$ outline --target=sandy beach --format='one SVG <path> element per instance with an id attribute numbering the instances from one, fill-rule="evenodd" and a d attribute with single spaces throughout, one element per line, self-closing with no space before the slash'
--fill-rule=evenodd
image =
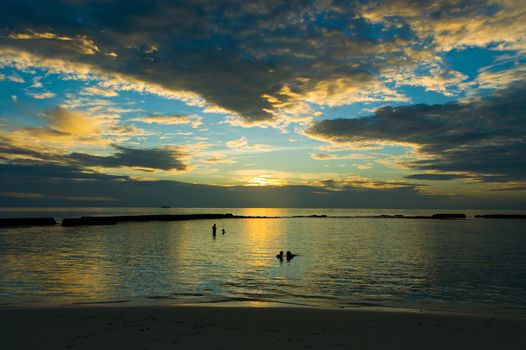
<path id="1" fill-rule="evenodd" d="M 139 307 L 117 306 L 88 306 L 84 307 L 68 307 L 8 309 L 2 310 L 0 320 L 2 349 L 166 349 L 170 348 L 193 349 L 264 349 L 284 347 L 288 349 L 526 349 L 526 319 L 514 317 L 448 314 L 417 311 L 388 311 L 334 310 L 298 308 L 215 307 L 180 306 L 174 307 L 150 306 Z"/>

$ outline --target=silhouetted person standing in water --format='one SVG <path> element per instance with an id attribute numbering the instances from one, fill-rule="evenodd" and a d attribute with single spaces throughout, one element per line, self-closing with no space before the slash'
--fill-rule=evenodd
<path id="1" fill-rule="evenodd" d="M 222 233 L 224 236 L 225 233 L 225 229 L 222 229 Z"/>
<path id="2" fill-rule="evenodd" d="M 212 227 L 212 232 L 214 238 L 216 236 L 216 232 L 217 228 L 215 223 Z"/>
<path id="3" fill-rule="evenodd" d="M 287 261 L 289 261 L 293 259 L 297 254 L 293 254 L 289 251 L 287 251 L 286 256 Z"/>

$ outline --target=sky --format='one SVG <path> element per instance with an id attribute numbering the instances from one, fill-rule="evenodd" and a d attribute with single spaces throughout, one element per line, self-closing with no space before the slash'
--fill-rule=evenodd
<path id="1" fill-rule="evenodd" d="M 389 1 L 267 1 L 121 1 L 99 0 L 28 1 L 1 0 L 0 7 L 0 206 L 135 206 L 230 207 L 451 208 L 526 209 L 526 7 L 523 0 Z"/>

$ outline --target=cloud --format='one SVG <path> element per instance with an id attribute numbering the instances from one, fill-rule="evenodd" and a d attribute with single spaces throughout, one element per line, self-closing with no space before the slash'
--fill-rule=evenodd
<path id="1" fill-rule="evenodd" d="M 472 84 L 477 84 L 480 88 L 487 89 L 500 89 L 504 88 L 509 85 L 522 81 L 526 75 L 526 66 L 522 65 L 518 65 L 507 70 L 501 71 L 494 71 L 487 69 L 481 70 L 479 74 L 475 80 Z"/>
<path id="2" fill-rule="evenodd" d="M 206 158 L 205 157 L 202 161 L 206 163 L 221 164 L 233 164 L 237 162 L 233 159 L 225 158 L 225 154 L 221 157 L 214 155 L 213 156 Z"/>
<path id="3" fill-rule="evenodd" d="M 242 136 L 241 138 L 234 140 L 229 141 L 225 143 L 225 145 L 227 148 L 234 149 L 244 148 L 248 146 L 248 141 L 246 137 Z"/>
<path id="4" fill-rule="evenodd" d="M 396 67 L 393 68 L 384 72 L 384 77 L 391 82 L 397 87 L 406 86 L 416 86 L 422 87 L 427 91 L 437 92 L 450 97 L 459 94 L 462 89 L 467 87 L 470 85 L 464 83 L 468 77 L 460 72 L 444 69 L 439 65 L 435 63 L 431 63 L 417 68 L 423 71 L 419 75 L 414 71 L 414 67 L 410 67 L 405 69 Z M 407 98 L 404 100 L 400 98 L 398 101 L 406 102 L 410 101 Z"/>
<path id="5" fill-rule="evenodd" d="M 101 129 L 104 121 L 90 116 L 82 112 L 73 110 L 73 111 L 65 109 L 61 107 L 56 107 L 44 113 L 44 116 L 48 122 L 49 128 L 67 134 L 83 137 L 89 137 L 101 133 Z"/>
<path id="6" fill-rule="evenodd" d="M 32 158 L 39 158 L 48 154 L 60 155 L 61 154 L 66 154 L 76 149 L 86 149 L 108 145 L 112 141 L 95 135 L 83 136 L 72 134 L 47 127 L 31 127 L 27 128 L 18 129 L 8 133 L 0 132 L 0 136 L 3 136 L 3 143 L 8 144 L 9 152 L 5 152 L 5 157 L 9 158 L 12 156 L 17 158 L 26 156 L 15 150 L 24 150 L 30 152 Z"/>
<path id="7" fill-rule="evenodd" d="M 32 32 L 27 33 L 14 33 L 9 35 L 9 38 L 15 40 L 28 40 L 32 41 L 37 40 L 46 40 L 59 41 L 66 42 L 68 47 L 71 47 L 80 53 L 86 55 L 92 55 L 96 54 L 99 50 L 92 40 L 88 39 L 87 36 L 83 36 L 79 35 L 75 37 L 62 36 L 47 32 L 38 33 Z"/>
<path id="8" fill-rule="evenodd" d="M 11 75 L 5 76 L 7 75 L 0 74 L 0 80 L 7 80 L 12 82 L 21 83 L 25 83 L 25 81 L 22 77 L 15 73 L 11 73 Z"/>
<path id="9" fill-rule="evenodd" d="M 83 95 L 98 95 L 108 97 L 114 97 L 119 95 L 116 91 L 108 89 L 103 89 L 98 87 L 92 86 L 91 87 L 87 87 L 82 90 L 81 93 Z"/>
<path id="10" fill-rule="evenodd" d="M 512 184 L 509 186 L 496 188 L 489 190 L 492 191 L 496 192 L 517 191 L 526 191 L 526 184 L 524 183 L 520 184 Z"/>
<path id="11" fill-rule="evenodd" d="M 47 197 L 43 195 L 36 193 L 31 193 L 11 192 L 0 192 L 0 196 L 15 198 L 32 199 L 42 199 Z"/>
<path id="12" fill-rule="evenodd" d="M 72 201 L 82 201 L 99 202 L 116 201 L 116 199 L 110 197 L 102 196 L 65 196 L 49 195 L 45 195 L 37 193 L 13 192 L 0 192 L 0 196 L 13 198 L 20 199 L 45 199 L 47 200 L 52 199 L 56 199 Z"/>
<path id="13" fill-rule="evenodd" d="M 422 39 L 431 38 L 438 49 L 443 51 L 470 46 L 475 47 L 484 47 L 490 45 L 497 45 L 507 49 L 518 49 L 523 50 L 526 46 L 526 11 L 521 1 L 493 1 L 479 0 L 447 2 L 438 2 L 430 0 L 421 1 L 403 0 L 385 0 L 387 1 L 362 3 L 358 12 L 365 18 L 374 23 L 387 21 L 394 25 L 405 23 Z"/>
<path id="14" fill-rule="evenodd" d="M 400 107 L 383 107 L 377 110 L 373 116 L 354 119 L 338 119 L 321 121 L 305 131 L 306 135 L 321 140 L 353 146 L 362 144 L 385 145 L 398 145 L 414 147 L 420 159 L 407 162 L 409 168 L 433 172 L 435 175 L 412 175 L 418 178 L 439 179 L 452 178 L 451 173 L 469 173 L 483 181 L 492 182 L 526 181 L 526 118 L 524 112 L 526 108 L 526 84 L 522 83 L 511 86 L 488 97 L 471 99 L 470 101 L 456 102 L 440 105 L 415 105 Z M 436 175 L 436 173 L 445 173 L 450 175 Z"/>
<path id="15" fill-rule="evenodd" d="M 83 172 L 91 173 L 95 169 L 102 175 L 109 168 L 132 168 L 139 171 L 179 171 L 186 170 L 190 167 L 185 163 L 190 154 L 181 147 L 168 146 L 153 148 L 132 148 L 113 144 L 109 151 L 103 147 L 104 155 L 98 155 L 59 149 L 47 148 L 43 150 L 30 143 L 29 147 L 25 144 L 13 143 L 11 139 L 0 137 L 0 158 L 3 162 L 2 170 L 9 166 L 16 167 L 21 170 L 26 169 L 30 165 L 37 165 L 42 163 L 49 164 L 53 170 L 58 166 L 62 173 L 77 175 Z M 60 137 L 61 132 L 47 129 L 36 129 L 41 133 L 40 137 L 49 137 L 47 133 L 56 133 L 60 136 L 52 137 Z M 53 176 L 47 172 L 46 166 L 42 166 L 40 170 L 43 176 Z M 35 130 L 33 130 L 32 137 L 36 137 Z M 72 126 L 76 130 L 76 126 Z"/>
<path id="16" fill-rule="evenodd" d="M 343 79 L 341 78 L 325 81 L 320 81 L 302 97 L 308 101 L 320 105 L 325 105 L 331 107 L 351 104 L 359 102 L 376 102 L 380 101 L 403 102 L 408 102 L 409 98 L 403 94 L 387 87 L 383 82 L 374 80 L 368 73 L 361 73 L 360 75 L 356 74 L 352 77 Z"/>
<path id="17" fill-rule="evenodd" d="M 446 181 L 450 180 L 459 179 L 469 178 L 469 175 L 459 174 L 435 173 L 424 173 L 422 174 L 412 174 L 405 177 L 405 178 L 413 180 L 420 180 L 441 181 Z"/>
<path id="18" fill-rule="evenodd" d="M 183 155 L 177 147 L 169 147 L 145 149 L 138 149 L 123 147 L 124 146 L 112 145 L 117 152 L 108 156 L 101 156 L 79 153 L 72 153 L 67 157 L 70 163 L 85 167 L 92 167 L 111 168 L 126 167 L 157 170 L 185 170 L 188 166 L 182 161 Z"/>
<path id="19" fill-rule="evenodd" d="M 373 167 L 375 165 L 372 163 L 362 164 L 354 163 L 356 164 L 351 164 L 358 169 L 363 170 L 369 169 Z"/>
<path id="20" fill-rule="evenodd" d="M 8 137 L 3 137 L 0 132 L 0 160 L 7 160 L 5 161 L 24 159 L 41 160 L 43 156 L 41 152 L 38 150 L 31 149 L 20 145 L 20 142 L 14 141 Z"/>
<path id="21" fill-rule="evenodd" d="M 40 93 L 34 92 L 27 92 L 26 94 L 36 99 L 45 99 L 52 98 L 56 96 L 55 93 L 47 91 L 43 92 L 38 92 Z"/>
<path id="22" fill-rule="evenodd" d="M 46 126 L 21 128 L 10 131 L 0 131 L 0 159 L 13 161 L 26 160 L 51 161 L 60 164 L 79 164 L 72 155 L 82 157 L 83 161 L 95 167 L 96 159 L 100 161 L 99 166 L 117 167 L 122 166 L 138 167 L 162 169 L 180 169 L 184 168 L 182 161 L 175 159 L 178 155 L 187 154 L 172 147 L 145 149 L 134 149 L 118 146 L 133 137 L 141 137 L 149 134 L 133 125 L 120 125 L 118 118 L 107 115 L 93 115 L 77 110 L 69 110 L 57 105 L 57 107 L 44 111 L 41 116 Z M 107 158 L 99 155 L 115 153 L 115 149 L 119 152 Z M 140 157 L 146 158 L 151 157 L 149 161 L 141 161 Z M 166 161 L 166 165 L 155 163 Z"/>
<path id="23" fill-rule="evenodd" d="M 271 150 L 271 146 L 270 145 L 262 144 L 249 144 L 248 139 L 244 136 L 242 136 L 238 139 L 232 140 L 225 142 L 225 146 L 230 149 L 235 150 L 245 151 L 252 152 L 267 152 Z"/>
<path id="24" fill-rule="evenodd" d="M 129 206 L 150 206 L 157 207 L 161 202 L 177 207 L 230 207 L 234 204 L 240 207 L 280 207 L 284 205 L 291 207 L 350 207 L 377 206 L 387 208 L 397 208 L 402 203 L 408 206 L 428 207 L 440 205 L 441 197 L 421 194 L 415 188 L 407 187 L 372 189 L 341 186 L 339 190 L 330 189 L 325 186 L 216 186 L 184 183 L 173 181 L 145 181 L 135 180 L 128 177 L 103 175 L 69 166 L 63 166 L 41 163 L 11 164 L 4 166 L 0 174 L 0 181 L 3 185 L 0 195 L 0 205 L 5 206 L 53 206 L 62 206 L 77 205 L 80 200 L 83 205 L 104 206 L 124 205 Z"/>
<path id="25" fill-rule="evenodd" d="M 93 206 L 121 206 L 158 207 L 160 203 L 167 203 L 174 207 L 199 207 L 230 208 L 234 204 L 239 207 L 264 207 L 351 208 L 456 208 L 515 209 L 526 208 L 524 196 L 503 199 L 496 191 L 482 201 L 480 197 L 454 197 L 426 194 L 420 191 L 420 187 L 403 181 L 383 182 L 357 177 L 334 177 L 329 180 L 314 182 L 304 185 L 263 186 L 261 181 L 258 186 L 220 186 L 193 184 L 174 181 L 144 181 L 124 176 L 107 175 L 74 165 L 62 165 L 40 161 L 21 161 L 17 163 L 3 163 L 0 175 L 2 190 L 0 197 L 0 206 L 74 206 L 79 204 Z M 285 173 L 283 179 L 291 178 Z M 278 172 L 271 175 L 279 176 Z"/>
<path id="26" fill-rule="evenodd" d="M 40 160 L 38 161 L 25 161 L 20 161 L 2 164 L 2 168 L 3 172 L 1 174 L 3 183 L 7 185 L 6 189 L 17 186 L 24 187 L 24 183 L 31 182 L 31 178 L 35 183 L 35 186 L 21 190 L 11 191 L 20 193 L 33 192 L 38 192 L 45 188 L 45 184 L 54 183 L 59 184 L 64 181 L 78 182 L 83 181 L 90 182 L 95 184 L 99 181 L 102 183 L 110 181 L 110 182 L 117 183 L 126 179 L 127 177 L 106 175 L 72 165 L 58 164 L 54 162 Z M 38 179 L 42 184 L 38 185 Z"/>
<path id="27" fill-rule="evenodd" d="M 340 191 L 351 188 L 356 189 L 362 188 L 365 189 L 401 189 L 405 188 L 410 189 L 416 189 L 420 186 L 414 184 L 402 181 L 375 181 L 367 178 L 356 176 L 348 176 L 344 177 L 323 180 L 318 183 L 325 188 L 334 191 Z"/>
<path id="28" fill-rule="evenodd" d="M 286 128 L 289 123 L 306 123 L 316 112 L 316 106 L 338 106 L 361 102 L 395 101 L 407 103 L 408 99 L 398 88 L 405 85 L 419 86 L 448 95 L 455 95 L 466 77 L 447 66 L 442 57 L 449 50 L 475 46 L 499 50 L 524 50 L 526 29 L 524 6 L 515 1 L 482 2 L 431 2 L 397 1 L 340 3 L 329 1 L 304 2 L 274 1 L 259 5 L 235 1 L 158 1 L 154 2 L 120 1 L 93 4 L 83 1 L 52 3 L 33 2 L 29 5 L 8 0 L 0 17 L 3 24 L 0 34 L 0 65 L 18 68 L 41 67 L 70 79 L 98 79 L 102 88 L 148 92 L 171 98 L 177 98 L 208 112 L 226 113 L 241 120 L 240 125 L 265 125 Z"/>
<path id="29" fill-rule="evenodd" d="M 150 116 L 133 119 L 134 121 L 138 121 L 144 123 L 150 124 L 173 125 L 179 125 L 190 124 L 194 129 L 202 125 L 202 117 L 195 115 L 167 115 L 169 116 L 154 115 Z"/>
<path id="30" fill-rule="evenodd" d="M 354 154 L 342 155 L 323 153 L 315 153 L 310 155 L 312 159 L 321 160 L 333 160 L 350 159 L 354 160 L 361 159 L 373 159 L 374 157 L 370 155 L 366 154 Z"/>
<path id="31" fill-rule="evenodd" d="M 42 77 L 34 77 L 33 80 L 33 85 L 32 83 L 31 88 L 43 88 L 43 85 L 41 81 Z"/>
<path id="32" fill-rule="evenodd" d="M 337 173 L 301 172 L 287 171 L 271 169 L 247 169 L 235 170 L 234 174 L 239 183 L 248 186 L 292 186 L 296 185 L 316 187 L 320 191 L 342 191 L 348 189 L 384 189 L 407 188 L 417 189 L 424 186 L 422 185 L 397 180 L 389 181 L 381 181 L 361 176 L 353 175 L 342 175 Z"/>

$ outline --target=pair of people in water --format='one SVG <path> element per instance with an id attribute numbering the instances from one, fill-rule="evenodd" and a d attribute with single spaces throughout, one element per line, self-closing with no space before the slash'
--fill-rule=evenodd
<path id="1" fill-rule="evenodd" d="M 293 254 L 289 251 L 287 251 L 285 255 L 287 261 L 289 261 L 293 259 L 297 254 Z M 277 257 L 281 262 L 283 259 L 284 255 L 283 251 L 280 251 L 280 253 L 276 255 L 276 259 Z"/>
<path id="2" fill-rule="evenodd" d="M 216 234 L 217 227 L 215 223 L 212 227 L 212 233 L 215 238 Z M 222 229 L 222 234 L 224 235 L 225 233 L 225 229 Z"/>
<path id="3" fill-rule="evenodd" d="M 276 255 L 276 259 L 277 258 L 281 261 L 283 261 L 284 256 L 288 262 L 289 261 L 293 259 L 297 254 L 294 254 L 289 251 L 287 251 L 285 255 L 282 250 L 280 253 Z M 212 232 L 214 239 L 215 239 L 217 228 L 217 227 L 215 223 L 212 227 Z M 225 230 L 223 229 L 222 228 L 222 232 L 223 236 L 225 234 Z"/>

